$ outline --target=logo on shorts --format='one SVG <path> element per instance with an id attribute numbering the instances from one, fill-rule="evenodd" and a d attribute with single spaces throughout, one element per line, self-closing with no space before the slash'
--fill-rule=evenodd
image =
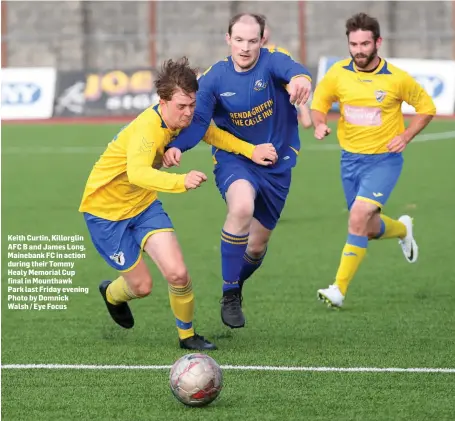
<path id="1" fill-rule="evenodd" d="M 125 259 L 124 254 L 121 250 L 120 252 L 114 254 L 108 257 L 112 260 L 119 265 L 122 266 L 125 264 Z"/>
<path id="2" fill-rule="evenodd" d="M 263 81 L 264 80 L 260 79 L 256 81 L 254 85 L 254 90 L 257 91 L 265 90 L 268 85 L 268 83 Z"/>
<path id="3" fill-rule="evenodd" d="M 376 99 L 378 102 L 382 102 L 384 99 L 386 95 L 386 92 L 382 90 L 377 90 L 376 92 L 375 90 L 375 95 Z"/>
<path id="4" fill-rule="evenodd" d="M 380 192 L 373 192 L 373 196 L 376 197 L 380 197 L 384 195 Z"/>

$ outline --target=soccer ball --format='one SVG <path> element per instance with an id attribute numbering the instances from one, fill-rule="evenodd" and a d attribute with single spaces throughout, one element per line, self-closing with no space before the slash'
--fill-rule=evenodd
<path id="1" fill-rule="evenodd" d="M 199 353 L 194 353 L 183 356 L 174 363 L 170 371 L 170 388 L 174 396 L 182 403 L 188 406 L 199 407 L 207 405 L 215 400 L 219 395 L 222 389 L 223 379 L 222 372 L 220 367 L 215 360 L 207 355 Z"/>

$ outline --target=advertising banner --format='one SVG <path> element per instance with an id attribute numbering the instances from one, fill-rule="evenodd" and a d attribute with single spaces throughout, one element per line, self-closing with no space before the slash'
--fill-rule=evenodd
<path id="1" fill-rule="evenodd" d="M 2 82 L 1 86 L 2 100 L 2 109 L 1 114 L 3 120 L 28 119 L 46 119 L 52 117 L 55 91 L 56 71 L 54 68 L 4 68 L 2 71 Z"/>
<path id="2" fill-rule="evenodd" d="M 117 116 L 136 115 L 154 103 L 158 100 L 154 86 L 154 70 L 148 69 L 122 70 L 118 69 L 101 72 L 85 72 L 71 71 L 58 73 L 57 91 L 54 116 Z"/>

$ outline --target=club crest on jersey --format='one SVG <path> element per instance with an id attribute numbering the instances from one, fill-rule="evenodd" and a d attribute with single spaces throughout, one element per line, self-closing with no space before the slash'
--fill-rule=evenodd
<path id="1" fill-rule="evenodd" d="M 260 79 L 256 81 L 254 85 L 254 90 L 256 91 L 260 91 L 265 89 L 268 85 L 268 83 L 263 81 L 264 80 Z"/>
<path id="2" fill-rule="evenodd" d="M 375 95 L 376 99 L 378 102 L 382 102 L 384 99 L 386 95 L 386 92 L 382 90 L 377 90 L 376 92 L 375 90 Z"/>

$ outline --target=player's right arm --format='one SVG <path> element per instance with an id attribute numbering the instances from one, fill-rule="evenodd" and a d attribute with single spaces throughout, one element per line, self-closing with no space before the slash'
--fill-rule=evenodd
<path id="1" fill-rule="evenodd" d="M 337 72 L 336 67 L 332 66 L 317 85 L 314 91 L 311 107 L 311 117 L 315 130 L 314 136 L 319 140 L 330 134 L 331 130 L 327 125 L 327 115 L 333 103 L 337 101 Z"/>
<path id="2" fill-rule="evenodd" d="M 187 191 L 187 189 L 199 187 L 202 182 L 206 180 L 206 176 L 202 173 L 192 171 L 187 174 L 174 174 L 163 172 L 152 167 L 158 148 L 164 144 L 164 134 L 158 131 L 154 133 L 147 126 L 143 125 L 138 127 L 132 132 L 127 149 L 127 175 L 130 183 L 145 189 L 169 193 L 181 193 Z"/>
<path id="3" fill-rule="evenodd" d="M 183 152 L 187 151 L 197 145 L 204 137 L 208 129 L 211 122 L 216 104 L 216 91 L 215 82 L 217 78 L 216 72 L 211 67 L 198 79 L 199 87 L 196 97 L 196 109 L 190 126 L 182 130 L 176 138 L 168 145 L 166 149 L 176 148 Z"/>

